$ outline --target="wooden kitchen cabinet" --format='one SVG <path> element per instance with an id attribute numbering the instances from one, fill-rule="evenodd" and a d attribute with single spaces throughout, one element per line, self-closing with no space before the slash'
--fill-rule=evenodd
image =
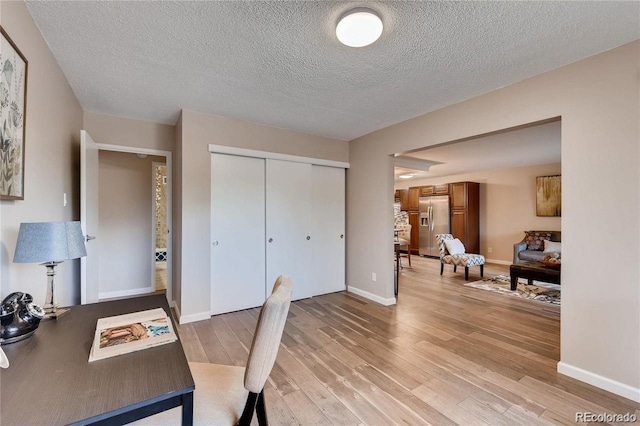
<path id="1" fill-rule="evenodd" d="M 437 195 L 448 195 L 449 193 L 449 184 L 442 184 L 438 185 L 435 185 L 434 188 L 434 194 Z"/>
<path id="2" fill-rule="evenodd" d="M 479 183 L 471 182 L 460 182 L 450 184 L 451 202 L 451 233 L 463 243 L 467 253 L 479 253 L 480 244 L 479 237 Z"/>
<path id="3" fill-rule="evenodd" d="M 423 186 L 419 187 L 420 189 L 420 196 L 430 196 L 435 194 L 435 188 L 433 185 L 429 185 L 427 186 Z"/>
<path id="4" fill-rule="evenodd" d="M 408 189 L 407 211 L 417 211 L 419 210 L 419 206 L 420 188 L 418 187 L 413 187 Z"/>
<path id="5" fill-rule="evenodd" d="M 411 254 L 419 255 L 419 218 L 420 212 L 409 212 L 409 223 L 411 226 L 410 243 L 409 247 Z"/>
<path id="6" fill-rule="evenodd" d="M 398 189 L 400 190 L 396 190 L 396 199 L 399 200 L 400 205 L 402 211 L 407 211 L 408 209 L 408 190 L 406 189 Z"/>

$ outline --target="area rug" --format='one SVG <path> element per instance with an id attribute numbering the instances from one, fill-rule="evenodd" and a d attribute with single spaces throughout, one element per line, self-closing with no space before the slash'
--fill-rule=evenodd
<path id="1" fill-rule="evenodd" d="M 514 291 L 510 290 L 510 277 L 506 275 L 498 275 L 492 278 L 486 278 L 479 281 L 463 284 L 466 286 L 514 296 L 522 298 L 531 299 L 552 304 L 560 305 L 561 301 L 561 286 L 554 284 L 535 281 L 533 285 L 528 285 L 526 280 L 520 279 L 517 286 L 517 290 Z"/>

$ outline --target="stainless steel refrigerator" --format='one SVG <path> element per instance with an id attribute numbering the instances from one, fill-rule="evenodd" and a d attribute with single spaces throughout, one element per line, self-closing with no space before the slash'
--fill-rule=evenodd
<path id="1" fill-rule="evenodd" d="M 434 256 L 439 257 L 439 249 L 436 234 L 450 233 L 450 211 L 449 196 L 444 195 L 442 196 L 420 197 L 419 202 L 419 210 L 420 214 L 419 221 L 419 254 L 423 256 Z"/>

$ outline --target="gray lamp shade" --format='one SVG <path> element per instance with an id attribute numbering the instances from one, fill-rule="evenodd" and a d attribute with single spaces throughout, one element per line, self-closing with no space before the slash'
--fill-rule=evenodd
<path id="1" fill-rule="evenodd" d="M 18 239 L 13 261 L 15 263 L 40 263 L 62 261 L 70 259 L 74 259 L 86 256 L 86 250 L 80 222 L 75 221 L 73 222 L 52 222 L 30 223 L 21 223 L 18 236 Z"/>

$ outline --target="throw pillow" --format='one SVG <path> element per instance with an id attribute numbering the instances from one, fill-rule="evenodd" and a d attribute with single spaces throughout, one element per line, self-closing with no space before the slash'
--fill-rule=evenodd
<path id="1" fill-rule="evenodd" d="M 465 254 L 465 248 L 463 244 L 458 238 L 451 240 L 444 240 L 444 243 L 447 250 L 451 255 L 460 255 Z"/>
<path id="2" fill-rule="evenodd" d="M 537 231 L 525 231 L 526 236 L 525 241 L 527 245 L 527 250 L 543 251 L 544 240 L 550 240 L 551 236 L 551 232 Z"/>
<path id="3" fill-rule="evenodd" d="M 559 242 L 555 242 L 547 240 L 544 240 L 544 252 L 547 253 L 561 253 L 561 243 Z"/>

